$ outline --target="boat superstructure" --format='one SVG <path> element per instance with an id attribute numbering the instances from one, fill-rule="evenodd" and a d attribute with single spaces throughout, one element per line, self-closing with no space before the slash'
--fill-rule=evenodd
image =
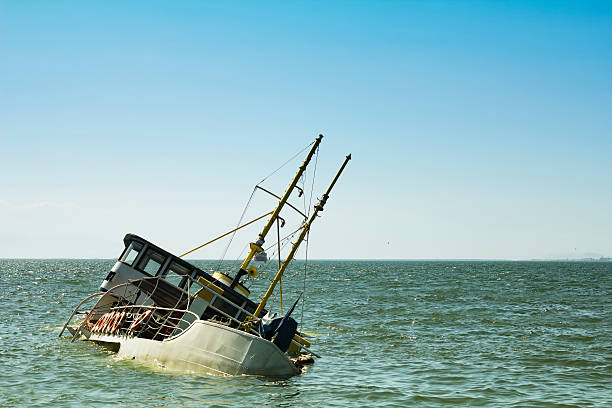
<path id="1" fill-rule="evenodd" d="M 251 265 L 256 259 L 263 260 L 265 237 L 276 222 L 277 228 L 281 220 L 280 213 L 323 138 L 320 134 L 312 144 L 305 160 L 282 197 L 274 195 L 280 201 L 274 210 L 230 232 L 268 216 L 268 220 L 255 242 L 249 245 L 249 253 L 234 276 L 218 272 L 208 273 L 181 258 L 188 253 L 177 256 L 134 234 L 124 236 L 124 250 L 101 284 L 98 292 L 87 297 L 75 308 L 60 334 L 68 328 L 73 340 L 78 339 L 96 342 L 115 350 L 122 357 L 155 362 L 170 369 L 228 375 L 254 375 L 286 377 L 298 374 L 302 365 L 318 355 L 310 350 L 310 342 L 304 338 L 298 330 L 297 323 L 291 316 L 292 308 L 282 317 L 268 312 L 266 304 L 317 216 L 318 212 L 322 211 L 332 189 L 351 157 L 347 156 L 338 172 L 309 217 L 305 218 L 299 229 L 300 235 L 285 258 L 262 299 L 258 301 L 249 298 L 250 292 L 244 284 L 245 280 L 257 274 L 257 269 Z M 82 316 L 81 323 L 71 323 L 75 316 Z"/>

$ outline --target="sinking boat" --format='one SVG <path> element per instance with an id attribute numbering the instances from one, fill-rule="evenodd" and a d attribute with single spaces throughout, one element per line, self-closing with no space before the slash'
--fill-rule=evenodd
<path id="1" fill-rule="evenodd" d="M 282 197 L 270 193 L 279 200 L 274 210 L 178 257 L 135 234 L 128 234 L 123 238 L 124 250 L 101 284 L 99 291 L 83 299 L 72 312 L 60 333 L 60 338 L 67 329 L 73 341 L 78 339 L 98 343 L 115 351 L 119 357 L 155 362 L 161 366 L 173 370 L 226 375 L 251 375 L 277 377 L 289 377 L 300 373 L 303 366 L 313 362 L 318 355 L 310 349 L 311 344 L 300 332 L 296 320 L 290 316 L 297 303 L 284 315 L 268 312 L 266 305 L 296 252 L 308 233 L 314 220 L 323 209 L 332 189 L 351 157 L 347 156 L 329 186 L 308 217 L 304 215 L 298 239 L 294 242 L 263 297 L 259 301 L 249 298 L 250 292 L 244 282 L 258 273 L 252 262 L 260 254 L 264 253 L 265 238 L 276 222 L 277 229 L 282 221 L 280 211 L 286 205 L 296 209 L 287 202 L 295 188 L 302 191 L 297 185 L 323 138 L 320 134 L 312 144 L 304 161 Z M 207 272 L 186 261 L 182 257 L 241 228 L 267 216 L 268 220 L 255 242 L 250 243 L 248 254 L 233 277 L 228 273 Z"/>

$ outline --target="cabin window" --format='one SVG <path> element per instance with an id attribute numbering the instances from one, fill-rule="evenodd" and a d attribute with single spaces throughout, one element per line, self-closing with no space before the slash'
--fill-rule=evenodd
<path id="1" fill-rule="evenodd" d="M 143 259 L 139 263 L 138 268 L 152 276 L 156 276 L 165 261 L 165 257 L 162 255 L 152 250 L 148 250 Z"/>
<path id="2" fill-rule="evenodd" d="M 190 274 L 190 270 L 187 268 L 181 265 L 176 262 L 172 262 L 165 277 L 165 280 L 178 287 L 183 287 L 185 284 L 189 274 Z"/>
<path id="3" fill-rule="evenodd" d="M 143 247 L 143 243 L 133 242 L 133 240 L 124 252 L 120 260 L 121 261 L 129 265 L 133 265 L 132 264 Z"/>

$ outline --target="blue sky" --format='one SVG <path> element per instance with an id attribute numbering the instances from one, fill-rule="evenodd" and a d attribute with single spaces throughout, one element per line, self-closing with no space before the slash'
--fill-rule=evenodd
<path id="1" fill-rule="evenodd" d="M 0 257 L 117 257 L 122 247 L 121 237 L 128 231 L 141 235 L 176 253 L 186 250 L 235 226 L 254 184 L 321 133 L 325 135 L 319 156 L 315 194 L 320 195 L 347 153 L 354 157 L 334 191 L 321 220 L 314 224 L 309 256 L 316 258 L 420 259 L 442 258 L 524 259 L 612 255 L 612 6 L 609 2 L 509 1 L 246 2 L 154 1 L 140 2 L 0 1 Z M 267 186 L 281 193 L 299 163 L 295 161 Z M 223 244 L 195 254 L 195 258 L 218 258 L 223 251 Z M 253 240 L 259 227 L 239 239 Z M 230 248 L 230 255 L 237 258 L 241 248 Z"/>

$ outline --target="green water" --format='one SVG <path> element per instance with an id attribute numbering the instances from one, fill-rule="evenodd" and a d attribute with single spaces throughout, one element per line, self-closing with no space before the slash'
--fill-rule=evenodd
<path id="1" fill-rule="evenodd" d="M 312 335 L 313 350 L 323 356 L 304 374 L 284 381 L 249 377 L 218 377 L 165 371 L 154 364 L 117 360 L 110 353 L 91 344 L 56 338 L 62 325 L 78 301 L 95 290 L 114 262 L 110 260 L 0 260 L 0 406 L 127 406 L 131 407 L 220 406 L 226 407 L 389 406 L 494 406 L 523 407 L 557 406 L 612 407 L 612 263 L 520 262 L 411 262 L 339 261 L 311 262 L 306 281 L 306 306 L 303 317 L 303 330 Z M 283 282 L 286 306 L 303 290 L 304 280 L 299 262 Z M 253 298 L 259 295 L 271 273 L 264 271 L 252 286 Z M 210 262 L 195 262 L 205 269 L 216 265 Z M 293 314 L 299 322 L 303 316 L 299 306 Z"/>

